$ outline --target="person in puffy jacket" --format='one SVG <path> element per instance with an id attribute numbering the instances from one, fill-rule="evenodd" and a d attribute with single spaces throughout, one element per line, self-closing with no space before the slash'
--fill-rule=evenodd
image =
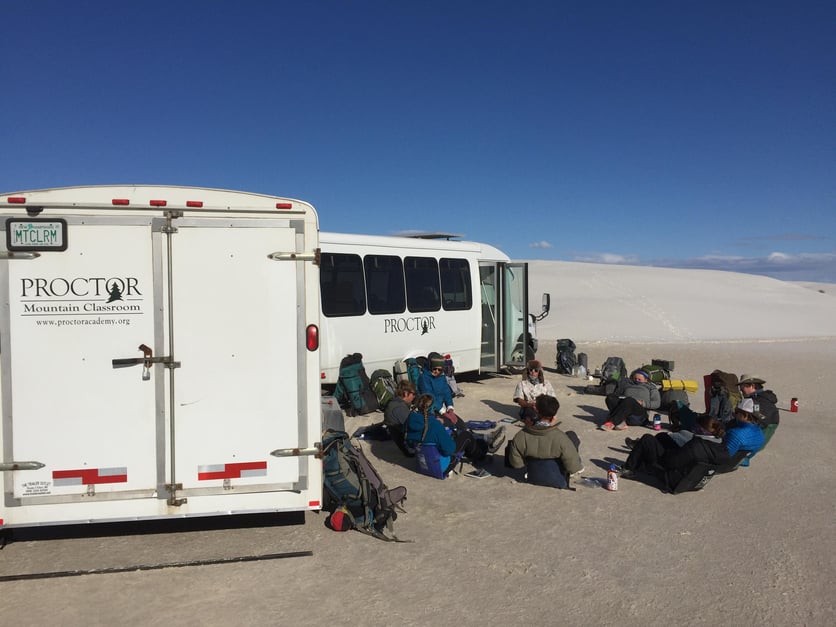
<path id="1" fill-rule="evenodd" d="M 777 407 L 778 400 L 776 394 L 771 390 L 764 389 L 765 380 L 750 374 L 742 374 L 738 385 L 744 399 L 748 398 L 752 400 L 754 405 L 754 411 L 761 416 L 758 423 L 764 432 L 765 440 L 764 446 L 769 442 L 779 423 L 779 411 Z"/>
<path id="2" fill-rule="evenodd" d="M 641 368 L 631 372 L 630 379 L 623 388 L 615 394 L 608 396 L 605 401 L 610 412 L 607 420 L 600 428 L 604 430 L 624 430 L 629 425 L 639 426 L 645 424 L 648 419 L 648 410 L 657 409 L 661 403 L 660 395 L 656 385 L 650 382 L 650 375 Z"/>
<path id="3" fill-rule="evenodd" d="M 559 408 L 559 401 L 553 396 L 540 394 L 535 401 L 537 416 L 526 415 L 525 420 L 526 426 L 507 444 L 505 457 L 507 466 L 513 468 L 527 468 L 526 480 L 530 483 L 559 488 L 567 488 L 567 476 L 580 473 L 583 469 L 577 447 L 567 434 L 557 428 L 556 414 Z"/>

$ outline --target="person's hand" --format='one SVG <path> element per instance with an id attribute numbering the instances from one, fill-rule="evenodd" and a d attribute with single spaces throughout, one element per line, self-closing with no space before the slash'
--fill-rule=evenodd
<path id="1" fill-rule="evenodd" d="M 645 404 L 643 400 L 639 400 L 637 401 L 640 406 L 644 407 Z"/>

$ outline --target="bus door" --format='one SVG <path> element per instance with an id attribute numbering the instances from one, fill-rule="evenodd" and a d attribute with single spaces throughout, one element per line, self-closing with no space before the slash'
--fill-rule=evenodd
<path id="1" fill-rule="evenodd" d="M 481 370 L 496 372 L 505 367 L 519 369 L 524 367 L 528 359 L 533 358 L 533 351 L 529 348 L 530 342 L 528 326 L 528 295 L 527 264 L 522 263 L 480 262 L 480 287 L 482 314 L 482 333 Z"/>

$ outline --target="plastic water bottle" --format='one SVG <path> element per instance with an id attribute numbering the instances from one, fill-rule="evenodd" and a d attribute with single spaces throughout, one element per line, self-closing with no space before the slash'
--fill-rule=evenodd
<path id="1" fill-rule="evenodd" d="M 656 413 L 653 417 L 653 429 L 657 431 L 661 431 L 661 418 L 660 414 Z"/>
<path id="2" fill-rule="evenodd" d="M 615 464 L 611 464 L 609 469 L 607 473 L 607 482 L 606 486 L 607 490 L 612 491 L 618 491 L 618 476 L 617 469 Z"/>
<path id="3" fill-rule="evenodd" d="M 587 377 L 587 372 L 586 367 L 581 364 L 581 365 L 578 366 L 578 377 L 582 379 L 586 379 Z"/>

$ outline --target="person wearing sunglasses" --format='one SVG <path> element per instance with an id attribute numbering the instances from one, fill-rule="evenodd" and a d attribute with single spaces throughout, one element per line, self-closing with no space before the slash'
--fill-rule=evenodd
<path id="1" fill-rule="evenodd" d="M 430 409 L 434 413 L 439 414 L 446 413 L 447 410 L 453 409 L 453 395 L 450 387 L 444 374 L 444 360 L 441 354 L 433 352 L 429 354 L 426 365 L 423 367 L 421 376 L 418 381 L 418 394 L 429 394 L 433 396 L 433 403 Z"/>
<path id="2" fill-rule="evenodd" d="M 516 386 L 513 397 L 514 402 L 520 406 L 519 415 L 520 420 L 528 420 L 537 421 L 536 400 L 538 396 L 544 395 L 556 397 L 553 386 L 545 380 L 541 362 L 537 360 L 530 360 L 527 364 L 526 370 L 522 375 L 522 379 Z"/>
<path id="3" fill-rule="evenodd" d="M 450 429 L 453 437 L 457 444 L 457 450 L 463 450 L 465 457 L 474 462 L 484 461 L 488 454 L 496 452 L 505 440 L 505 430 L 502 425 L 484 436 L 476 434 L 466 426 L 462 420 L 455 414 L 453 402 L 453 394 L 444 372 L 444 357 L 439 353 L 433 352 L 428 355 L 427 365 L 423 368 L 421 376 L 418 381 L 418 394 L 430 394 L 434 399 L 429 411 L 439 416 L 446 427 Z"/>

